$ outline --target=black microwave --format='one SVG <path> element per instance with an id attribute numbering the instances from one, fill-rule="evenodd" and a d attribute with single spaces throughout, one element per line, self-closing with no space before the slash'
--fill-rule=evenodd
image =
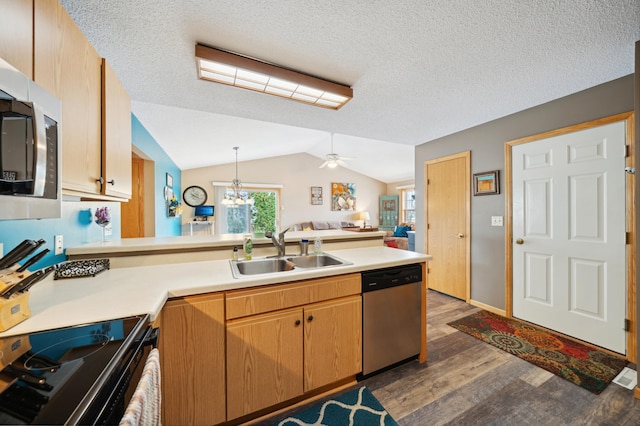
<path id="1" fill-rule="evenodd" d="M 61 217 L 61 184 L 60 180 L 61 166 L 61 140 L 60 136 L 61 106 L 59 100 L 0 58 L 0 219 L 32 219 Z"/>

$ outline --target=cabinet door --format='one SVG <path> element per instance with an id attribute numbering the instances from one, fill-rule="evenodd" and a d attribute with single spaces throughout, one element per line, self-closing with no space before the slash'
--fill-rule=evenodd
<path id="1" fill-rule="evenodd" d="M 0 57 L 32 79 L 33 65 L 33 0 L 2 0 L 0 16 L 0 47 Z"/>
<path id="2" fill-rule="evenodd" d="M 260 315 L 233 321 L 227 323 L 227 408 L 228 420 L 231 420 L 303 394 L 303 385 L 302 370 L 303 362 L 302 341 L 302 309 L 295 309 L 276 313 Z"/>
<path id="3" fill-rule="evenodd" d="M 305 370 L 304 391 L 306 392 L 351 376 L 361 372 L 362 330 L 362 305 L 361 296 L 355 296 L 339 300 L 319 303 L 305 307 L 304 312 L 305 325 L 304 350 Z"/>
<path id="4" fill-rule="evenodd" d="M 161 334 L 162 394 L 163 425 L 188 425 L 217 424 L 225 421 L 225 353 L 224 298 L 222 294 L 200 296 L 193 296 L 168 301 L 162 311 Z"/>
<path id="5" fill-rule="evenodd" d="M 62 188 L 71 192 L 78 192 L 90 194 L 100 194 L 100 185 L 97 181 L 101 175 L 101 58 L 62 6 L 55 0 L 39 0 L 34 2 L 34 80 L 62 101 Z"/>
<path id="6" fill-rule="evenodd" d="M 129 95 L 106 60 L 102 59 L 102 82 L 103 86 L 102 97 L 102 174 L 104 181 L 102 188 L 102 194 L 126 199 L 131 199 L 131 141 L 132 137 L 131 116 L 131 103 Z"/>

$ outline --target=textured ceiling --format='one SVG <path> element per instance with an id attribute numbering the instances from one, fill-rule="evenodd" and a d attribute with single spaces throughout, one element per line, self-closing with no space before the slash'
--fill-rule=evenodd
<path id="1" fill-rule="evenodd" d="M 277 0 L 60 0 L 102 57 L 106 57 L 132 97 L 134 113 L 181 169 L 234 162 L 233 146 L 239 146 L 240 161 L 305 151 L 320 158 L 329 153 L 334 132 L 334 152 L 352 158 L 349 168 L 387 183 L 413 178 L 414 146 L 632 73 L 635 41 L 640 39 L 640 2 L 636 0 L 538 0 L 487 0 L 480 2 L 464 0 Z M 196 42 L 233 51 L 352 86 L 355 98 L 337 112 L 228 86 L 197 80 L 194 53 Z"/>

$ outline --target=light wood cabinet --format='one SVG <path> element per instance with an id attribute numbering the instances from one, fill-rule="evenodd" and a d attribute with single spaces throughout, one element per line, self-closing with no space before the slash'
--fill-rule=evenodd
<path id="1" fill-rule="evenodd" d="M 57 0 L 37 0 L 34 5 L 34 80 L 43 87 L 62 101 L 62 189 L 87 194 L 100 194 L 101 156 L 101 58 L 69 15 Z"/>
<path id="2" fill-rule="evenodd" d="M 131 102 L 130 97 L 107 61 L 103 57 L 102 62 L 102 174 L 103 181 L 101 194 L 126 199 L 131 199 L 132 188 L 131 177 L 131 142 L 132 136 L 131 113 Z"/>
<path id="3" fill-rule="evenodd" d="M 308 392 L 358 373 L 362 370 L 361 360 L 362 346 L 362 301 L 360 296 L 353 296 L 345 299 L 311 305 L 304 308 L 304 391 Z"/>
<path id="4" fill-rule="evenodd" d="M 351 274 L 260 288 L 228 292 L 226 297 L 227 335 L 227 420 L 233 420 L 288 400 L 355 375 L 361 371 L 362 329 L 362 310 L 360 274 Z"/>
<path id="5" fill-rule="evenodd" d="M 278 313 L 261 315 L 235 321 L 227 325 L 227 412 L 229 420 L 237 418 L 295 397 L 303 393 L 303 343 L 302 308 Z"/>
<path id="6" fill-rule="evenodd" d="M 161 318 L 160 341 L 162 369 L 162 399 L 163 425 L 188 425 L 217 424 L 225 421 L 225 345 L 224 296 L 221 292 L 207 295 L 185 297 L 168 301 L 162 311 Z"/>
<path id="7" fill-rule="evenodd" d="M 62 101 L 62 188 L 64 193 L 94 199 L 126 200 L 131 197 L 131 104 L 129 96 L 109 65 L 99 55 L 70 16 L 57 0 L 39 0 L 34 2 L 33 23 L 34 44 L 33 55 L 33 79 L 39 84 Z"/>
<path id="8" fill-rule="evenodd" d="M 0 15 L 0 52 L 0 57 L 9 63 L 31 79 L 33 78 L 33 0 L 2 0 Z"/>

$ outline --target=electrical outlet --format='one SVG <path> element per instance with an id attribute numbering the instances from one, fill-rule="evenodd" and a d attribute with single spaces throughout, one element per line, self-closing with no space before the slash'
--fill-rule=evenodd
<path id="1" fill-rule="evenodd" d="M 503 217 L 501 216 L 492 216 L 491 219 L 491 226 L 495 226 L 499 227 L 503 226 Z"/>
<path id="2" fill-rule="evenodd" d="M 59 255 L 63 254 L 64 249 L 63 240 L 63 235 L 57 235 L 55 236 L 54 249 L 54 253 L 55 255 Z"/>

